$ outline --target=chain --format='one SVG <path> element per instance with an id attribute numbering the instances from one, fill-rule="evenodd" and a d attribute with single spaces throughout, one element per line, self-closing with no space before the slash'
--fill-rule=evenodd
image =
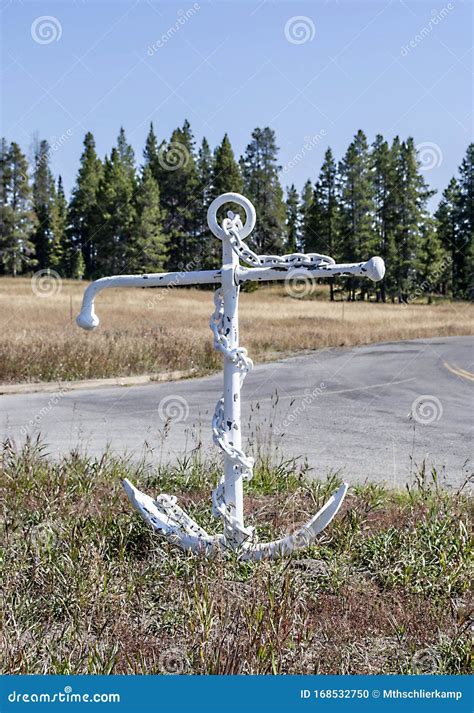
<path id="1" fill-rule="evenodd" d="M 252 266 L 261 267 L 283 267 L 288 270 L 293 268 L 335 264 L 331 257 L 315 253 L 309 254 L 294 253 L 281 256 L 271 255 L 257 255 L 241 239 L 239 232 L 243 227 L 239 215 L 229 211 L 223 222 L 223 228 L 231 243 L 233 249 L 242 261 Z M 214 336 L 214 347 L 238 367 L 241 387 L 247 374 L 253 367 L 253 361 L 247 356 L 247 351 L 244 347 L 231 348 L 227 337 L 224 332 L 224 300 L 223 291 L 220 287 L 214 294 L 215 310 L 210 321 L 210 326 Z M 242 450 L 230 444 L 225 426 L 224 407 L 224 397 L 217 402 L 212 422 L 213 441 L 230 458 L 237 475 L 248 482 L 253 476 L 254 460 Z M 213 514 L 223 519 L 228 533 L 236 544 L 249 546 L 255 539 L 253 527 L 244 528 L 230 512 L 225 499 L 225 477 L 223 474 L 212 494 Z"/>
<path id="2" fill-rule="evenodd" d="M 214 347 L 224 355 L 224 357 L 236 364 L 239 370 L 241 387 L 247 374 L 253 367 L 253 362 L 247 355 L 247 350 L 241 347 L 230 349 L 228 339 L 224 333 L 224 300 L 222 288 L 218 288 L 214 295 L 215 310 L 210 321 L 210 326 L 214 336 Z M 212 422 L 212 430 L 214 443 L 221 448 L 232 461 L 234 469 L 244 480 L 249 481 L 253 476 L 254 459 L 246 455 L 244 451 L 230 444 L 225 426 L 224 409 L 224 397 L 217 402 Z M 212 493 L 213 513 L 216 517 L 221 517 L 234 540 L 239 544 L 253 538 L 254 532 L 253 528 L 246 528 L 241 525 L 232 514 L 226 504 L 225 497 L 225 479 L 223 474 Z"/>
<path id="3" fill-rule="evenodd" d="M 331 257 L 317 253 L 293 253 L 280 256 L 276 255 L 258 255 L 243 241 L 239 234 L 239 230 L 243 228 L 240 216 L 229 211 L 228 216 L 223 222 L 223 229 L 229 238 L 233 249 L 242 261 L 253 267 L 282 267 L 286 269 L 292 269 L 300 267 L 319 267 L 335 264 L 335 260 Z"/>

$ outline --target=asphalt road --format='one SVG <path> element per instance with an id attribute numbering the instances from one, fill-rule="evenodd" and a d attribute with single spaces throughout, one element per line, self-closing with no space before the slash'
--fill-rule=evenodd
<path id="1" fill-rule="evenodd" d="M 428 465 L 434 464 L 443 480 L 457 487 L 472 469 L 472 446 L 474 367 L 474 341 L 466 336 L 379 344 L 347 349 L 327 349 L 255 367 L 246 380 L 243 392 L 243 427 L 250 443 L 268 447 L 269 424 L 272 423 L 273 442 L 285 456 L 300 456 L 307 459 L 316 476 L 323 476 L 329 471 L 340 471 L 350 483 L 367 480 L 384 481 L 390 485 L 402 485 L 413 477 L 414 471 L 425 459 Z M 1 433 L 21 444 L 27 434 L 41 434 L 49 453 L 55 457 L 77 447 L 92 455 L 101 455 L 107 445 L 116 453 L 127 453 L 138 459 L 147 450 L 147 458 L 173 462 L 201 443 L 205 452 L 217 452 L 211 441 L 210 422 L 215 402 L 221 391 L 221 378 L 220 374 L 209 377 L 158 384 L 51 393 L 0 395 Z"/>

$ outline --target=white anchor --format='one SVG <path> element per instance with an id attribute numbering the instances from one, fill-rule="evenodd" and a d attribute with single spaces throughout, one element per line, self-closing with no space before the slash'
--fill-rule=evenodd
<path id="1" fill-rule="evenodd" d="M 222 242 L 222 268 L 218 270 L 111 276 L 97 280 L 86 289 L 77 323 L 81 327 L 90 331 L 100 324 L 94 310 L 94 298 L 99 291 L 113 287 L 158 287 L 203 284 L 220 284 L 214 296 L 215 310 L 210 322 L 214 337 L 214 346 L 224 357 L 223 379 L 224 395 L 217 403 L 212 423 L 213 439 L 223 452 L 224 473 L 212 494 L 213 514 L 223 519 L 223 534 L 210 535 L 177 505 L 175 497 L 163 494 L 154 499 L 136 488 L 130 481 L 124 480 L 123 485 L 130 502 L 156 531 L 185 550 L 211 555 L 220 552 L 233 552 L 246 561 L 285 556 L 297 549 L 308 546 L 336 515 L 347 492 L 348 484 L 344 483 L 330 498 L 314 517 L 292 534 L 269 543 L 259 543 L 252 528 L 244 527 L 243 498 L 243 481 L 252 479 L 253 461 L 242 449 L 240 392 L 245 377 L 253 365 L 244 348 L 239 346 L 238 317 L 238 301 L 240 285 L 246 282 L 317 278 L 346 275 L 366 276 L 375 282 L 381 280 L 385 272 L 384 261 L 378 256 L 364 262 L 338 265 L 331 257 L 319 254 L 257 255 L 243 241 L 253 230 L 256 220 L 255 209 L 249 200 L 237 193 L 226 193 L 215 199 L 209 207 L 207 216 L 209 228 Z M 220 226 L 217 221 L 217 211 L 223 204 L 231 202 L 245 208 L 246 220 L 243 226 L 239 216 L 229 212 Z M 240 260 L 251 267 L 241 267 Z"/>

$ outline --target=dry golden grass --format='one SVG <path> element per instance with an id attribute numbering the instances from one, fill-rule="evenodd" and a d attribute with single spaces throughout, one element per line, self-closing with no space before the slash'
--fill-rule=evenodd
<path id="1" fill-rule="evenodd" d="M 221 361 L 212 349 L 212 339 L 208 324 L 213 304 L 210 291 L 187 289 L 163 290 L 107 290 L 98 296 L 95 307 L 102 324 L 96 332 L 86 333 L 76 327 L 74 319 L 79 310 L 85 283 L 64 280 L 60 290 L 48 297 L 34 295 L 30 279 L 1 278 L 0 283 L 0 382 L 80 379 L 155 373 L 177 369 L 192 369 L 201 374 L 216 368 Z M 472 334 L 474 306 L 470 304 L 445 302 L 434 305 L 411 304 L 407 306 L 327 301 L 325 288 L 318 287 L 317 299 L 294 299 L 287 294 L 283 286 L 270 286 L 241 296 L 241 341 L 256 361 L 303 350 L 405 339 Z"/>

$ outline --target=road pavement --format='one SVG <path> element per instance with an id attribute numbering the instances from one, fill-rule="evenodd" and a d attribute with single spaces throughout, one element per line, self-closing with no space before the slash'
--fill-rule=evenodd
<path id="1" fill-rule="evenodd" d="M 323 478 L 328 471 L 340 471 L 350 483 L 372 480 L 398 487 L 409 481 L 422 462 L 435 466 L 442 480 L 455 487 L 461 484 L 472 467 L 472 446 L 474 367 L 473 338 L 453 337 L 387 343 L 351 348 L 330 348 L 256 366 L 246 379 L 243 391 L 243 427 L 249 449 L 258 445 L 289 456 L 306 458 L 315 476 Z M 107 446 L 117 454 L 127 454 L 136 460 L 144 454 L 152 461 L 173 462 L 201 444 L 204 453 L 219 455 L 211 440 L 210 422 L 215 403 L 221 392 L 222 376 L 217 374 L 208 377 L 164 383 L 49 393 L 8 394 L 0 396 L 0 427 L 3 438 L 12 438 L 18 445 L 29 435 L 40 434 L 51 456 L 57 457 L 77 447 L 92 455 L 100 456 Z"/>

